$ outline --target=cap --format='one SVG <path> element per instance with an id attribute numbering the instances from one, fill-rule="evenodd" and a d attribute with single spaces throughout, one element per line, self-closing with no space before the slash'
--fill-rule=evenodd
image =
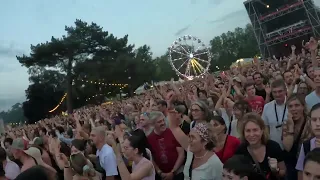
<path id="1" fill-rule="evenodd" d="M 37 146 L 43 145 L 43 138 L 39 137 L 35 137 L 32 142 L 31 140 L 29 143 L 29 144 L 34 145 L 39 145 Z"/>
<path id="2" fill-rule="evenodd" d="M 41 157 L 41 152 L 38 148 L 32 147 L 28 148 L 30 149 L 24 150 L 24 153 L 30 156 L 35 159 L 37 164 L 40 165 L 44 165 L 44 163 Z"/>
<path id="3" fill-rule="evenodd" d="M 26 150 L 28 146 L 29 142 L 28 144 L 28 141 L 27 141 L 22 138 L 16 138 L 18 139 L 14 139 L 12 143 L 11 148 L 16 149 L 22 150 Z"/>

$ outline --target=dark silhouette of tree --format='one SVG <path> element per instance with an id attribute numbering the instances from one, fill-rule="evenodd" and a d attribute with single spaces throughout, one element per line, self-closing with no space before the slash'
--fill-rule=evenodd
<path id="1" fill-rule="evenodd" d="M 111 34 L 105 31 L 101 27 L 94 23 L 89 24 L 80 20 L 75 20 L 75 27 L 64 27 L 67 34 L 59 38 L 52 37 L 50 42 L 41 43 L 36 45 L 31 45 L 31 51 L 30 55 L 16 56 L 20 63 L 27 67 L 53 67 L 64 73 L 66 73 L 67 77 L 66 83 L 68 96 L 67 97 L 67 102 L 68 112 L 72 112 L 72 94 L 73 68 L 77 63 L 93 59 L 92 57 L 101 58 L 107 55 L 107 58 L 102 59 L 111 61 L 121 53 L 131 51 L 134 46 L 127 46 L 127 40 L 128 36 L 118 39 Z"/>
<path id="2" fill-rule="evenodd" d="M 42 119 L 51 115 L 55 115 L 55 113 L 59 113 L 61 111 L 57 111 L 54 113 L 47 113 L 52 109 L 60 102 L 61 98 L 65 94 L 66 79 L 66 75 L 62 74 L 55 70 L 44 70 L 40 71 L 29 78 L 31 83 L 26 91 L 27 100 L 24 102 L 22 107 L 24 112 L 24 116 L 28 119 L 28 123 L 33 123 L 40 119 Z M 63 103 L 60 109 L 66 106 Z"/>
<path id="3" fill-rule="evenodd" d="M 210 41 L 212 56 L 213 54 L 213 59 L 211 62 L 211 71 L 213 72 L 219 70 L 215 67 L 218 66 L 221 70 L 228 69 L 231 64 L 236 60 L 242 58 L 249 58 L 259 54 L 259 49 L 253 31 L 251 24 L 248 24 L 244 29 L 237 27 L 234 31 L 230 31 L 214 38 Z"/>
<path id="4" fill-rule="evenodd" d="M 7 111 L 1 111 L 0 114 L 0 119 L 4 119 L 2 120 L 6 123 L 24 123 L 26 120 L 22 107 L 22 104 L 20 103 L 16 103 Z"/>

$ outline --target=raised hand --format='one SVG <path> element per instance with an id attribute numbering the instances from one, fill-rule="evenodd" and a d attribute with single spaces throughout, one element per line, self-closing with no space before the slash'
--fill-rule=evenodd
<path id="1" fill-rule="evenodd" d="M 266 94 L 270 94 L 271 93 L 271 89 L 269 84 L 268 83 L 265 87 Z"/>
<path id="2" fill-rule="evenodd" d="M 277 159 L 268 157 L 268 163 L 271 170 L 272 171 L 277 171 L 278 169 L 278 164 Z"/>
<path id="3" fill-rule="evenodd" d="M 177 111 L 173 110 L 169 110 L 167 118 L 168 118 L 170 128 L 174 128 L 179 127 L 181 118 Z"/>

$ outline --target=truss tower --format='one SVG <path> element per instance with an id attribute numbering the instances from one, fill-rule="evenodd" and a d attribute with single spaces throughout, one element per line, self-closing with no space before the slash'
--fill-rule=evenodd
<path id="1" fill-rule="evenodd" d="M 314 4 L 313 0 L 286 0 L 286 4 L 284 0 L 246 0 L 244 4 L 253 27 L 255 35 L 262 57 L 266 58 L 275 55 L 279 55 L 278 51 L 281 51 L 281 47 L 289 42 L 294 44 L 299 47 L 300 47 L 302 39 L 307 40 L 311 36 L 320 37 L 320 9 Z"/>

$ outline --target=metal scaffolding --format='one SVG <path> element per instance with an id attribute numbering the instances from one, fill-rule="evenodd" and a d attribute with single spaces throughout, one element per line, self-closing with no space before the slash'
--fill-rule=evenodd
<path id="1" fill-rule="evenodd" d="M 264 15 L 258 15 L 256 4 L 260 0 L 247 0 L 244 4 L 245 6 L 252 24 L 262 57 L 266 58 L 273 56 L 269 53 L 276 47 L 273 46 L 280 43 L 284 43 L 292 39 L 298 38 L 309 34 L 316 37 L 320 37 L 320 20 L 319 15 L 320 13 L 319 8 L 317 8 L 312 0 L 301 0 L 292 4 L 287 4 L 281 7 L 277 8 L 274 12 Z M 303 9 L 306 13 L 305 20 L 297 20 L 297 22 L 285 27 L 278 27 L 280 28 L 271 32 L 265 32 L 267 26 L 269 22 L 276 19 L 291 13 L 295 13 L 296 11 Z"/>
<path id="2" fill-rule="evenodd" d="M 265 57 L 269 57 L 270 52 L 269 49 L 269 48 L 266 43 L 266 33 L 264 33 L 261 22 L 260 23 L 259 17 L 256 11 L 256 9 L 254 5 L 255 0 L 251 1 L 248 1 L 244 2 L 244 4 L 246 8 L 250 19 L 252 24 L 255 36 L 256 37 L 260 52 L 261 52 L 261 56 L 265 58 Z"/>

